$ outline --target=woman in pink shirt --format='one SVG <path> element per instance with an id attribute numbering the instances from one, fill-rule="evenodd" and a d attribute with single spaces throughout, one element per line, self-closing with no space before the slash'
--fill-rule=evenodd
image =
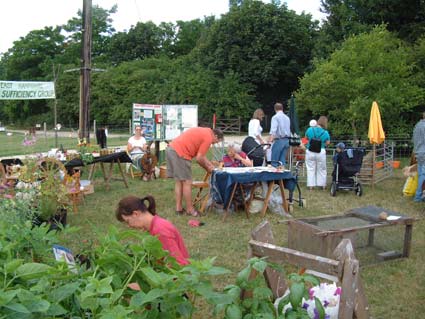
<path id="1" fill-rule="evenodd" d="M 149 195 L 143 198 L 139 198 L 135 196 L 128 196 L 121 199 L 116 210 L 116 217 L 119 221 L 124 222 L 131 228 L 140 229 L 148 232 L 159 239 L 162 244 L 163 249 L 169 251 L 170 255 L 175 258 L 180 265 L 185 265 L 189 264 L 188 258 L 190 257 L 181 235 L 177 228 L 172 223 L 167 220 L 162 218 L 156 214 L 155 201 L 153 197 Z M 148 206 L 144 203 L 147 202 Z"/>

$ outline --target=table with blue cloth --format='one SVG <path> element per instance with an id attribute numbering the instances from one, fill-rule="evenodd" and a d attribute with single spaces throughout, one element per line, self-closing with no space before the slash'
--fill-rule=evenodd
<path id="1" fill-rule="evenodd" d="M 225 208 L 225 213 L 223 219 L 225 220 L 228 214 L 228 211 L 231 204 L 237 188 L 240 187 L 242 191 L 242 185 L 252 184 L 251 189 L 250 196 L 247 202 L 244 203 L 246 216 L 249 218 L 249 207 L 254 197 L 254 189 L 262 182 L 267 182 L 268 188 L 266 197 L 263 199 L 264 203 L 261 214 L 264 218 L 267 209 L 269 200 L 273 190 L 275 182 L 279 187 L 282 200 L 282 206 L 285 212 L 288 213 L 288 204 L 285 197 L 284 188 L 285 188 L 292 192 L 296 186 L 296 180 L 290 171 L 280 171 L 273 169 L 267 170 L 264 167 L 260 168 L 247 167 L 239 170 L 214 170 L 211 179 L 212 188 L 221 200 Z"/>

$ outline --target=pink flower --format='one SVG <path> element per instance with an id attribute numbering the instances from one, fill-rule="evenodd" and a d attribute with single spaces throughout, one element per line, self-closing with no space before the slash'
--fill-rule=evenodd
<path id="1" fill-rule="evenodd" d="M 309 296 L 312 301 L 314 298 L 314 291 L 311 287 L 309 290 Z"/>
<path id="2" fill-rule="evenodd" d="M 4 197 L 8 199 L 12 199 L 13 197 L 13 195 L 9 194 L 5 194 Z"/>
<path id="3" fill-rule="evenodd" d="M 341 295 L 342 291 L 341 287 L 338 287 L 335 291 L 334 296 L 339 295 Z"/>

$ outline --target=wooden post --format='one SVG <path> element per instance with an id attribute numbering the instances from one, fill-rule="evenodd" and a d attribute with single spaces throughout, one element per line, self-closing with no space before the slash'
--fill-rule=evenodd
<path id="1" fill-rule="evenodd" d="M 85 139 L 88 144 L 90 142 L 89 121 L 90 97 L 90 82 L 91 60 L 91 38 L 92 34 L 91 17 L 92 0 L 83 0 L 83 32 L 81 61 L 80 78 L 80 102 L 79 125 L 79 139 Z"/>

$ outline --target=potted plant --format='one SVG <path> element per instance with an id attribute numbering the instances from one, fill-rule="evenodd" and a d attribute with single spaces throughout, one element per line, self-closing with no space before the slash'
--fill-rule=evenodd
<path id="1" fill-rule="evenodd" d="M 36 225 L 45 222 L 50 223 L 52 229 L 57 229 L 58 224 L 66 225 L 66 220 L 67 210 L 70 205 L 66 187 L 64 181 L 66 175 L 66 171 L 62 163 L 52 158 L 45 158 L 41 159 L 31 159 L 26 161 L 26 169 L 23 170 L 17 187 L 21 189 L 25 189 L 25 197 L 31 196 L 32 206 L 36 213 L 37 218 L 33 221 Z"/>
<path id="2" fill-rule="evenodd" d="M 62 177 L 58 176 L 53 172 L 48 172 L 41 181 L 38 196 L 38 202 L 37 206 L 40 220 L 51 223 L 52 228 L 57 228 L 57 224 L 66 225 L 67 210 L 70 205 L 66 187 L 63 182 Z"/>

